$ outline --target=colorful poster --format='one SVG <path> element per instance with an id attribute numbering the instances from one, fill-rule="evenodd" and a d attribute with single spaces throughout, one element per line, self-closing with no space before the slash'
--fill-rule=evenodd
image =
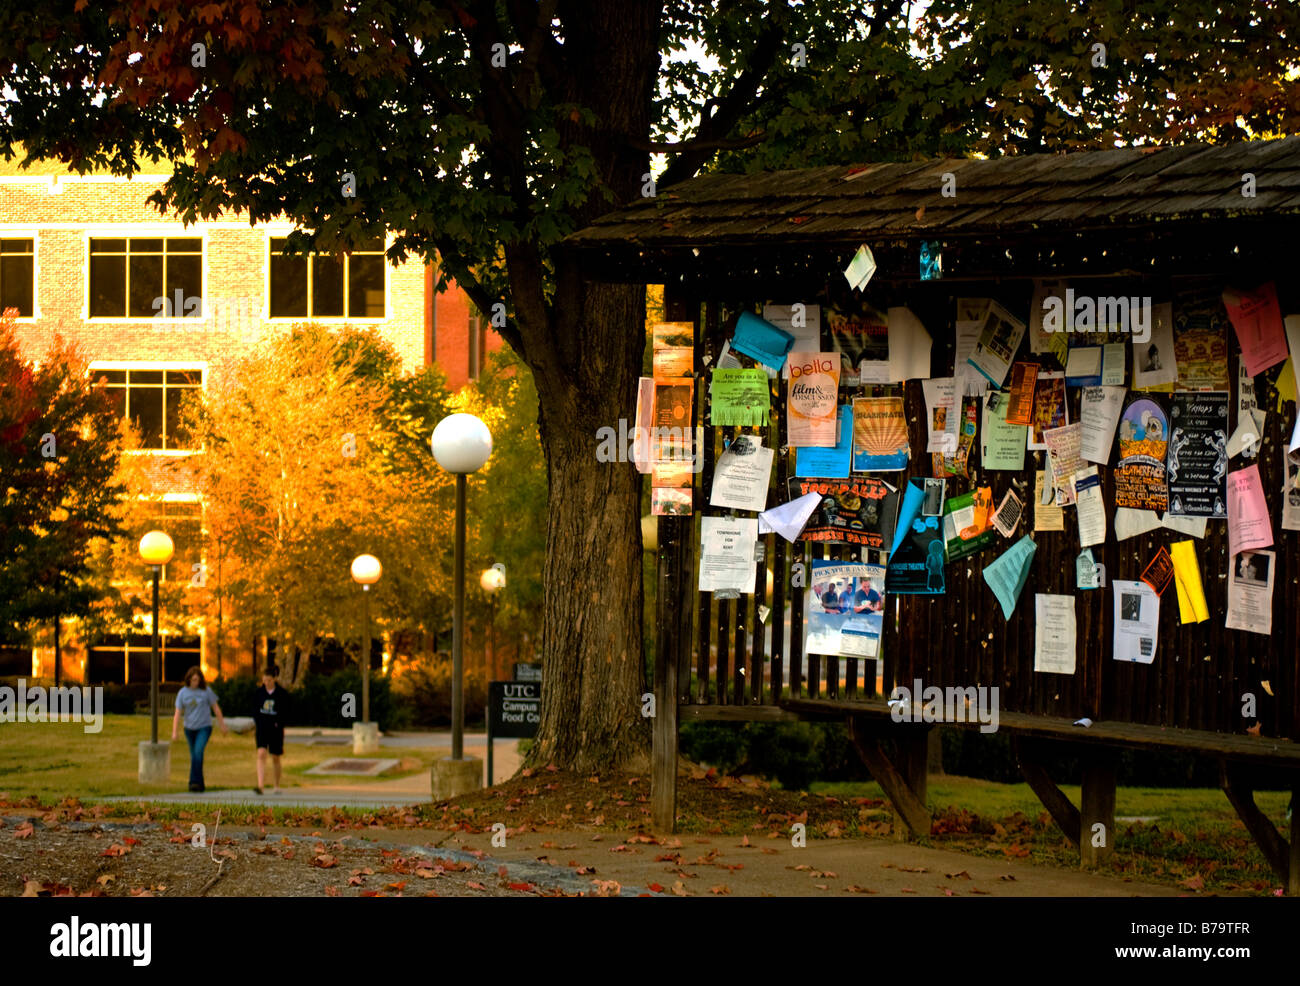
<path id="1" fill-rule="evenodd" d="M 793 352 L 789 354 L 789 364 L 787 444 L 791 447 L 835 447 L 837 438 L 837 418 L 838 396 L 841 362 L 837 355 L 817 352 Z"/>
<path id="2" fill-rule="evenodd" d="M 943 534 L 947 561 L 953 561 L 978 552 L 990 546 L 994 540 L 989 510 L 976 511 L 977 492 L 966 492 L 946 499 L 943 509 Z M 981 488 L 980 495 L 987 495 L 988 488 Z"/>
<path id="3" fill-rule="evenodd" d="M 1276 553 L 1272 551 L 1244 551 L 1234 558 L 1229 575 L 1227 609 L 1225 627 L 1266 635 L 1271 634 L 1273 588 Z"/>
<path id="4" fill-rule="evenodd" d="M 1013 316 L 996 302 L 990 302 L 984 317 L 974 351 L 968 358 L 968 362 L 996 388 L 1002 387 L 1026 329 L 1025 324 Z"/>
<path id="5" fill-rule="evenodd" d="M 755 426 L 767 424 L 769 411 L 769 381 L 766 371 L 762 367 L 731 369 L 718 367 L 713 370 L 710 388 L 710 423 L 715 426 Z"/>
<path id="6" fill-rule="evenodd" d="M 1119 429 L 1119 457 L 1115 474 L 1115 507 L 1164 512 L 1168 506 L 1168 492 L 1165 461 L 1167 450 L 1167 418 L 1162 406 L 1151 397 L 1139 397 L 1130 401 L 1122 414 Z"/>
<path id="7" fill-rule="evenodd" d="M 1252 292 L 1229 289 L 1223 292 L 1223 301 L 1228 315 L 1241 347 L 1243 360 L 1250 376 L 1254 377 L 1288 358 L 1288 350 L 1281 312 L 1274 282 L 1268 282 Z"/>
<path id="8" fill-rule="evenodd" d="M 906 469 L 911 452 L 902 397 L 884 397 L 880 398 L 855 398 L 853 402 L 854 435 L 853 456 L 853 472 L 896 471 Z"/>
<path id="9" fill-rule="evenodd" d="M 1064 373 L 1060 371 L 1043 371 L 1038 374 L 1035 384 L 1032 429 L 1029 435 L 1027 448 L 1032 451 L 1046 451 L 1047 446 L 1042 436 L 1043 431 L 1049 428 L 1060 427 L 1068 423 L 1068 414 Z"/>
<path id="10" fill-rule="evenodd" d="M 1036 470 L 1035 475 L 1034 506 L 1034 531 L 1065 531 L 1063 508 L 1055 504 L 1054 488 L 1048 485 L 1045 470 Z"/>
<path id="11" fill-rule="evenodd" d="M 794 336 L 750 312 L 742 312 L 738 318 L 731 344 L 732 350 L 752 358 L 775 372 L 781 369 L 786 360 L 786 355 L 794 344 Z"/>
<path id="12" fill-rule="evenodd" d="M 665 322 L 653 324 L 653 375 L 656 380 L 667 380 L 693 377 L 694 339 L 694 325 L 690 322 Z"/>
<path id="13" fill-rule="evenodd" d="M 1174 577 L 1174 567 L 1171 555 L 1162 545 L 1139 577 L 1154 590 L 1158 595 L 1162 595 Z"/>
<path id="14" fill-rule="evenodd" d="M 1084 468 L 1085 464 L 1080 456 L 1081 425 L 1077 422 L 1059 428 L 1049 429 L 1044 432 L 1044 438 L 1048 447 L 1048 457 L 1055 487 L 1055 502 L 1061 506 L 1072 505 L 1075 501 L 1073 482 L 1074 474 Z"/>
<path id="15" fill-rule="evenodd" d="M 814 492 L 822 496 L 821 504 L 808 521 L 799 539 L 803 541 L 844 543 L 874 550 L 887 550 L 892 545 L 899 506 L 899 493 L 897 488 L 875 477 L 858 477 L 851 480 L 835 480 L 794 478 L 789 480 L 789 494 L 791 501 Z"/>
<path id="16" fill-rule="evenodd" d="M 963 397 L 956 452 L 951 455 L 932 453 L 932 470 L 937 477 L 945 477 L 954 476 L 967 477 L 969 456 L 977 432 L 976 421 L 980 404 L 979 397 Z"/>
<path id="17" fill-rule="evenodd" d="M 852 406 L 846 404 L 839 407 L 837 432 L 838 438 L 834 446 L 829 448 L 805 447 L 796 449 L 795 476 L 803 477 L 849 478 L 851 465 L 853 429 Z"/>
<path id="18" fill-rule="evenodd" d="M 1181 624 L 1205 622 L 1209 614 L 1198 562 L 1195 552 L 1195 542 L 1188 540 L 1173 543 L 1170 547 L 1170 554 L 1174 570 L 1174 575 L 1180 614 Z"/>
<path id="19" fill-rule="evenodd" d="M 909 496 L 915 498 L 919 493 L 918 508 L 914 516 L 908 517 L 908 511 L 902 511 L 899 528 L 895 532 L 896 547 L 891 553 L 886 572 L 886 590 L 902 594 L 941 594 L 945 592 L 944 545 L 941 518 L 937 516 L 924 516 L 919 509 L 920 502 L 924 500 L 924 487 L 919 480 L 913 478 L 910 482 Z"/>
<path id="20" fill-rule="evenodd" d="M 1006 423 L 1030 426 L 1033 422 L 1033 411 L 1035 387 L 1040 367 L 1037 363 L 1017 362 L 1012 368 L 1010 395 L 1010 404 L 1006 416 Z"/>
<path id="21" fill-rule="evenodd" d="M 1236 556 L 1239 552 L 1272 546 L 1274 542 L 1267 504 L 1264 494 L 1257 464 L 1229 473 L 1227 491 L 1229 556 Z"/>
<path id="22" fill-rule="evenodd" d="M 693 405 L 693 380 L 665 383 L 655 380 L 652 417 L 653 428 L 650 454 L 652 463 L 669 459 L 690 458 L 692 434 L 691 426 Z"/>
<path id="23" fill-rule="evenodd" d="M 1180 296 L 1176 307 L 1174 340 L 1178 374 L 1177 387 L 1182 390 L 1229 390 L 1227 336 L 1228 320 L 1221 298 L 1216 293 Z"/>
<path id="24" fill-rule="evenodd" d="M 840 353 L 855 373 L 861 373 L 861 383 L 887 383 L 889 374 L 888 322 L 887 313 L 864 305 L 859 311 L 850 313 L 834 309 L 826 309 L 823 314 L 830 338 L 832 351 Z"/>
<path id="25" fill-rule="evenodd" d="M 1025 424 L 1009 423 L 1008 419 L 1012 396 L 1002 392 L 995 406 L 992 397 L 996 392 L 991 392 L 985 407 L 982 432 L 981 464 L 984 469 L 1021 471 L 1024 466 L 1025 445 L 1028 428 Z"/>
<path id="26" fill-rule="evenodd" d="M 885 569 L 880 565 L 852 564 L 813 558 L 810 583 L 806 591 L 804 653 L 848 657 L 873 658 L 877 656 L 882 628 L 885 588 Z"/>
<path id="27" fill-rule="evenodd" d="M 1167 455 L 1168 513 L 1176 517 L 1226 518 L 1226 490 L 1229 393 L 1203 391 L 1198 393 L 1176 392 L 1170 395 L 1169 436 Z"/>

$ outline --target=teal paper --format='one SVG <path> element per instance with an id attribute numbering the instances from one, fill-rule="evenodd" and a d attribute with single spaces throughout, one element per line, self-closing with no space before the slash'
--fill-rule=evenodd
<path id="1" fill-rule="evenodd" d="M 1010 619 L 1025 584 L 1036 549 L 1036 545 L 1031 536 L 1027 534 L 983 570 L 983 577 L 998 599 L 1006 620 Z"/>
<path id="2" fill-rule="evenodd" d="M 835 447 L 800 447 L 796 449 L 796 459 L 795 476 L 803 478 L 835 478 L 848 479 L 850 470 L 853 435 L 852 405 L 841 405 L 839 409 L 839 441 Z"/>
<path id="3" fill-rule="evenodd" d="M 894 538 L 890 551 L 891 558 L 904 539 L 913 522 L 919 514 L 924 498 L 924 488 L 923 484 L 919 486 L 913 480 L 909 482 L 895 528 Z"/>
<path id="4" fill-rule="evenodd" d="M 786 355 L 794 344 L 794 336 L 750 312 L 742 312 L 738 319 L 734 335 L 731 341 L 731 349 L 748 356 L 775 370 L 780 370 L 786 360 Z"/>

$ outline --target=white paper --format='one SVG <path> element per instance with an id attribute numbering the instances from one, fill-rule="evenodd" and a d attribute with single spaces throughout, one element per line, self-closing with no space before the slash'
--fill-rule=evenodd
<path id="1" fill-rule="evenodd" d="M 851 288 L 859 290 L 864 289 L 877 269 L 877 265 L 870 248 L 864 244 L 859 247 L 857 252 L 843 273 Z"/>
<path id="2" fill-rule="evenodd" d="M 989 309 L 982 322 L 976 345 L 967 362 L 983 375 L 996 389 L 1003 385 L 1027 327 L 996 302 L 990 302 Z"/>
<path id="3" fill-rule="evenodd" d="M 820 304 L 801 304 L 802 311 L 801 325 L 794 325 L 794 305 L 765 304 L 762 313 L 762 318 L 794 337 L 795 341 L 790 351 L 799 352 L 821 352 L 820 313 Z M 789 360 L 782 367 L 781 375 L 784 380 L 789 378 Z"/>
<path id="4" fill-rule="evenodd" d="M 1023 512 L 1023 505 L 1013 490 L 1008 489 L 992 518 L 993 526 L 1005 537 L 1009 537 L 1014 533 Z"/>
<path id="5" fill-rule="evenodd" d="M 1074 674 L 1076 665 L 1076 624 L 1074 596 L 1037 593 L 1035 597 L 1035 638 L 1034 671 L 1064 674 Z"/>
<path id="6" fill-rule="evenodd" d="M 1113 520 L 1116 540 L 1121 541 L 1162 527 L 1160 517 L 1155 511 L 1141 510 L 1119 506 L 1115 511 Z"/>
<path id="7" fill-rule="evenodd" d="M 775 532 L 791 543 L 795 542 L 823 497 L 820 493 L 813 492 L 760 513 L 758 531 L 760 535 L 771 532 Z"/>
<path id="8" fill-rule="evenodd" d="M 1160 597 L 1146 582 L 1114 580 L 1112 584 L 1114 603 L 1114 659 L 1146 664 L 1153 663 L 1158 637 Z"/>
<path id="9" fill-rule="evenodd" d="M 1096 465 L 1075 472 L 1073 479 L 1080 541 L 1080 547 L 1088 547 L 1103 543 L 1106 536 L 1106 517 L 1101 485 Z"/>
<path id="10" fill-rule="evenodd" d="M 758 518 L 733 518 L 704 516 L 702 520 L 701 535 L 701 556 L 698 587 L 700 591 L 734 590 L 744 593 L 754 593 L 757 581 L 757 567 L 755 555 L 758 533 Z"/>
<path id="11" fill-rule="evenodd" d="M 1066 380 L 1076 380 L 1080 378 L 1100 377 L 1102 373 L 1102 346 L 1076 346 L 1069 349 L 1065 370 Z"/>
<path id="12" fill-rule="evenodd" d="M 913 379 L 929 379 L 930 373 L 932 339 L 921 320 L 907 307 L 889 307 L 887 311 L 887 333 L 889 352 L 889 382 L 901 382 Z"/>
<path id="13" fill-rule="evenodd" d="M 1208 518 L 1204 517 L 1176 517 L 1166 513 L 1161 516 L 1161 525 L 1168 529 L 1200 539 L 1205 538 Z"/>
<path id="14" fill-rule="evenodd" d="M 1082 388 L 1080 421 L 1081 427 L 1080 456 L 1083 460 L 1105 465 L 1109 463 L 1111 449 L 1125 394 L 1125 387 L 1098 386 Z"/>
<path id="15" fill-rule="evenodd" d="M 1172 303 L 1167 302 L 1151 306 L 1151 335 L 1147 342 L 1132 342 L 1134 360 L 1133 389 L 1144 389 L 1160 385 L 1175 384 L 1177 380 L 1177 365 L 1173 334 L 1173 320 Z"/>
<path id="16" fill-rule="evenodd" d="M 715 469 L 709 505 L 749 511 L 761 511 L 765 509 L 772 470 L 774 450 L 762 446 L 760 437 L 752 435 L 739 435 L 719 457 Z"/>
<path id="17" fill-rule="evenodd" d="M 1239 417 L 1237 426 L 1226 445 L 1226 454 L 1230 459 L 1242 454 L 1247 459 L 1256 458 L 1261 445 L 1267 418 L 1266 410 L 1258 409 L 1248 409 Z"/>
<path id="18" fill-rule="evenodd" d="M 1283 530 L 1300 531 L 1300 463 L 1291 462 L 1283 449 L 1281 453 L 1283 481 L 1282 519 L 1281 524 Z"/>
<path id="19" fill-rule="evenodd" d="M 1233 557 L 1228 579 L 1228 595 L 1225 627 L 1266 635 L 1271 635 L 1273 586 L 1276 557 L 1275 551 L 1245 551 Z"/>
<path id="20" fill-rule="evenodd" d="M 958 448 L 958 416 L 954 409 L 955 399 L 955 379 L 950 377 L 922 380 L 923 395 L 926 407 L 928 440 L 926 451 L 953 454 Z M 936 412 L 941 409 L 944 411 L 944 427 L 936 429 L 934 425 Z"/>
<path id="21" fill-rule="evenodd" d="M 959 317 L 955 325 L 954 377 L 958 385 L 958 393 L 962 396 L 981 396 L 988 387 L 988 382 L 968 361 L 976 346 L 983 321 L 982 317 L 971 320 L 961 319 L 960 302 L 959 303 Z"/>
<path id="22" fill-rule="evenodd" d="M 1291 363 L 1296 382 L 1297 393 L 1300 394 L 1300 315 L 1289 315 L 1284 317 L 1284 326 L 1290 354 Z"/>
<path id="23" fill-rule="evenodd" d="M 1111 343 L 1103 345 L 1102 374 L 1101 386 L 1123 386 L 1124 382 L 1125 358 L 1125 347 L 1123 343 Z"/>

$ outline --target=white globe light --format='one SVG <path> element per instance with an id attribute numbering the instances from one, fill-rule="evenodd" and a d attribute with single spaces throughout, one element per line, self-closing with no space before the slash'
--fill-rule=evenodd
<path id="1" fill-rule="evenodd" d="M 485 570 L 481 573 L 480 582 L 482 588 L 488 592 L 494 592 L 504 588 L 506 584 L 506 573 L 500 568 L 494 567 Z"/>
<path id="2" fill-rule="evenodd" d="M 448 416 L 438 423 L 431 436 L 431 451 L 441 467 L 452 473 L 470 473 L 479 469 L 487 462 L 492 450 L 492 438 L 487 426 L 475 415 L 464 413 L 457 413 Z"/>
<path id="3" fill-rule="evenodd" d="M 165 565 L 173 558 L 174 546 L 172 540 L 165 532 L 154 530 L 145 534 L 139 545 L 139 552 L 142 559 L 146 564 L 157 566 Z"/>
<path id="4" fill-rule="evenodd" d="M 354 581 L 363 585 L 370 585 L 376 583 L 382 575 L 382 565 L 374 555 L 362 554 L 354 559 L 351 566 L 351 575 Z"/>

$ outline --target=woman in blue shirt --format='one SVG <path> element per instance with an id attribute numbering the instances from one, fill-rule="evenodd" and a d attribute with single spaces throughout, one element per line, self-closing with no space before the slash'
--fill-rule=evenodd
<path id="1" fill-rule="evenodd" d="M 203 792 L 205 788 L 203 774 L 203 760 L 204 750 L 212 731 L 212 712 L 215 711 L 222 733 L 229 733 L 215 693 L 208 687 L 200 667 L 194 666 L 185 673 L 185 684 L 176 695 L 172 735 L 173 742 L 178 738 L 178 730 L 183 717 L 186 737 L 191 757 L 189 788 L 190 792 Z"/>

